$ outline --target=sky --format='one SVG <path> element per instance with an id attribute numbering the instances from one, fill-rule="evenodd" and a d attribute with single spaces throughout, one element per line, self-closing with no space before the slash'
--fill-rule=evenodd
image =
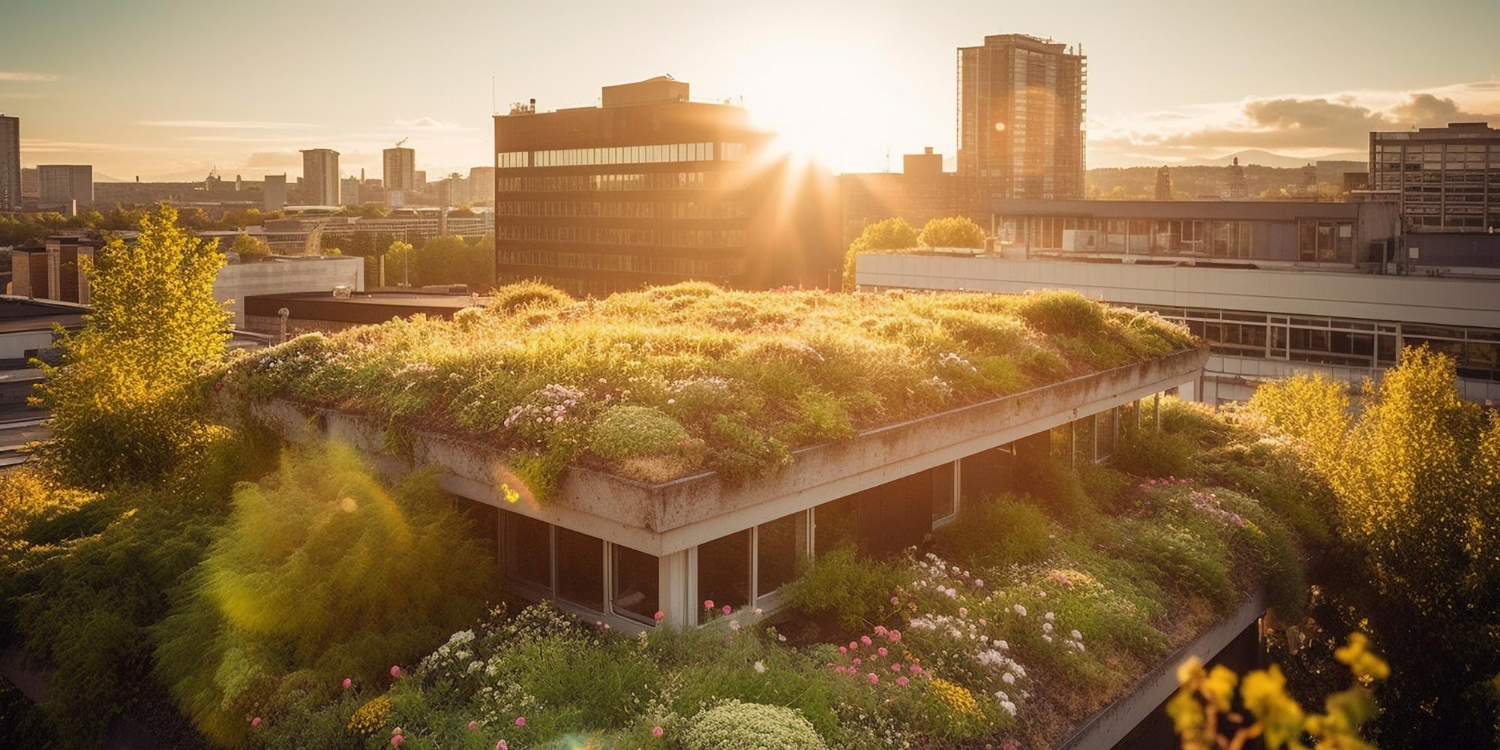
<path id="1" fill-rule="evenodd" d="M 1494 0 L 1230 2 L 1215 0 L 1010 2 L 1006 0 L 677 2 L 634 0 L 451 1 L 323 0 L 0 0 L 0 113 L 22 117 L 22 164 L 93 163 L 97 179 L 199 180 L 213 167 L 227 177 L 301 172 L 300 148 L 338 149 L 344 174 L 380 175 L 380 150 L 405 137 L 429 178 L 492 163 L 491 108 L 536 97 L 540 109 L 597 104 L 600 86 L 667 74 L 691 84 L 693 97 L 741 102 L 755 119 L 838 172 L 899 169 L 901 155 L 929 145 L 951 158 L 955 149 L 955 49 L 981 44 L 985 34 L 1024 33 L 1080 45 L 1088 56 L 1089 167 L 1195 163 L 1253 148 L 1304 159 L 1365 152 L 1368 131 L 1486 119 L 1500 127 L 1500 3 Z"/>

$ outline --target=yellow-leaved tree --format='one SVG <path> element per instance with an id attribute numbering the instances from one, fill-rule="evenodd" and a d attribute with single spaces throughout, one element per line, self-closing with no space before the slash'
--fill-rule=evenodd
<path id="1" fill-rule="evenodd" d="M 917 240 L 923 247 L 936 248 L 966 248 L 983 249 L 985 242 L 985 231 L 968 217 L 956 216 L 952 217 L 931 219 L 924 226 Z"/>
<path id="2" fill-rule="evenodd" d="M 1260 388 L 1249 404 L 1250 411 L 1302 447 L 1310 469 L 1328 483 L 1336 496 L 1335 533 L 1346 546 L 1333 565 L 1324 589 L 1368 622 L 1368 631 L 1390 661 L 1397 676 L 1382 688 L 1381 735 L 1400 739 L 1395 745 L 1415 744 L 1438 735 L 1453 747 L 1493 746 L 1499 714 L 1492 680 L 1500 670 L 1500 422 L 1493 411 L 1459 398 L 1454 360 L 1425 347 L 1404 349 L 1399 366 L 1388 370 L 1379 384 L 1367 382 L 1354 417 L 1344 385 L 1307 375 Z"/>
<path id="3" fill-rule="evenodd" d="M 87 269 L 93 304 L 81 331 L 60 337 L 61 364 L 38 363 L 46 380 L 37 386 L 32 403 L 51 410 L 52 441 L 42 448 L 43 463 L 62 480 L 80 487 L 101 488 L 121 483 L 150 481 L 165 475 L 207 435 L 206 401 L 198 382 L 207 368 L 223 359 L 230 328 L 226 311 L 213 295 L 213 283 L 224 259 L 215 242 L 203 242 L 178 225 L 176 210 L 164 205 L 141 220 L 139 235 L 129 242 L 115 236 L 100 250 L 98 264 Z"/>
<path id="4" fill-rule="evenodd" d="M 857 253 L 881 251 L 900 250 L 916 247 L 918 243 L 918 232 L 901 217 L 893 217 L 864 227 L 860 236 L 852 242 L 846 254 L 843 278 L 843 287 L 845 291 L 852 291 L 856 288 L 855 269 Z"/>

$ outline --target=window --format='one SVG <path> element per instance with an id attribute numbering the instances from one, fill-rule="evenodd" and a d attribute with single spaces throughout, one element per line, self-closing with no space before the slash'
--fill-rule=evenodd
<path id="1" fill-rule="evenodd" d="M 604 578 L 604 542 L 600 539 L 556 526 L 556 594 L 559 599 L 576 604 L 595 611 L 603 611 Z"/>
<path id="2" fill-rule="evenodd" d="M 807 548 L 807 526 L 805 513 L 798 512 L 758 526 L 756 537 L 757 577 L 756 593 L 758 599 L 776 591 L 796 577 L 797 565 Z"/>
<path id="3" fill-rule="evenodd" d="M 503 518 L 504 530 L 504 570 L 508 579 L 521 585 L 550 592 L 552 581 L 551 571 L 552 553 L 551 526 L 547 523 L 505 510 Z"/>
<path id="4" fill-rule="evenodd" d="M 1013 447 L 1009 445 L 980 452 L 961 459 L 959 476 L 961 499 L 961 503 L 966 505 L 994 497 L 1007 490 L 1009 486 L 1010 463 L 1013 453 Z"/>
<path id="5" fill-rule="evenodd" d="M 955 489 L 954 464 L 950 463 L 935 467 L 932 471 L 932 519 L 934 523 L 950 519 L 957 514 L 957 500 Z"/>
<path id="6" fill-rule="evenodd" d="M 847 496 L 818 506 L 814 509 L 815 519 L 815 554 L 820 557 L 839 547 L 856 543 L 857 539 L 857 526 L 856 505 L 854 496 Z"/>
<path id="7" fill-rule="evenodd" d="M 611 608 L 614 613 L 649 624 L 654 622 L 654 615 L 659 609 L 659 561 L 658 557 L 612 543 L 612 577 Z"/>
<path id="8" fill-rule="evenodd" d="M 749 604 L 751 599 L 750 578 L 751 531 L 744 530 L 699 545 L 697 555 L 698 597 L 699 601 L 712 600 L 717 608 L 726 605 L 738 608 Z"/>

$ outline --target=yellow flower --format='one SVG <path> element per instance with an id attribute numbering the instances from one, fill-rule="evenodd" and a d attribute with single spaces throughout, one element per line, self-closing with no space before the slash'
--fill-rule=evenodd
<path id="1" fill-rule="evenodd" d="M 388 697 L 383 694 L 372 699 L 355 711 L 349 720 L 348 729 L 353 732 L 368 735 L 382 729 L 390 718 L 392 710 L 392 705 Z"/>
<path id="2" fill-rule="evenodd" d="M 932 678 L 931 685 L 940 697 L 955 713 L 973 715 L 978 714 L 979 710 L 977 702 L 969 690 L 957 684 L 938 678 Z"/>

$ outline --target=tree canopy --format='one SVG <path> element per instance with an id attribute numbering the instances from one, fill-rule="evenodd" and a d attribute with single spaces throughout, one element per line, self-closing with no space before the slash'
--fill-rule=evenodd
<path id="1" fill-rule="evenodd" d="M 932 248 L 972 248 L 981 249 L 985 246 L 986 233 L 980 226 L 966 217 L 957 216 L 946 218 L 936 218 L 929 221 L 923 228 L 917 239 L 922 246 Z"/>

